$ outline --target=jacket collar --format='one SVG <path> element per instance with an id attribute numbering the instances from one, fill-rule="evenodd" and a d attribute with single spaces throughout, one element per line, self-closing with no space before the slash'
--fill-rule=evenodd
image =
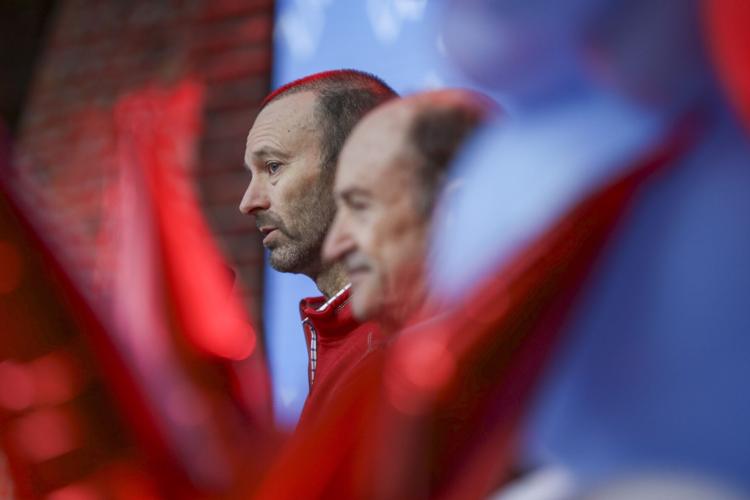
<path id="1" fill-rule="evenodd" d="M 323 296 L 306 298 L 300 302 L 300 315 L 303 322 L 310 322 L 321 337 L 336 337 L 344 335 L 354 329 L 360 323 L 353 317 L 349 301 L 351 290 L 350 283 L 327 300 Z"/>

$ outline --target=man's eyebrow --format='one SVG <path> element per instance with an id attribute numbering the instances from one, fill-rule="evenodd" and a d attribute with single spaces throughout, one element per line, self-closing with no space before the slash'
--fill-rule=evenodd
<path id="1" fill-rule="evenodd" d="M 268 146 L 264 146 L 250 153 L 253 158 L 264 159 L 271 157 L 282 159 L 288 159 L 289 155 L 279 149 Z"/>

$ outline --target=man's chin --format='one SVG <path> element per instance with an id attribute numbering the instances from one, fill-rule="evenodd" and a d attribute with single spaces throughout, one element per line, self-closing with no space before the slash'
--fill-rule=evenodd
<path id="1" fill-rule="evenodd" d="M 284 273 L 298 273 L 297 267 L 291 263 L 284 260 L 270 258 L 269 263 L 270 267 L 276 271 Z"/>
<path id="2" fill-rule="evenodd" d="M 292 249 L 286 247 L 278 246 L 275 248 L 269 248 L 269 263 L 272 268 L 277 271 L 287 273 L 294 273 L 298 274 L 303 272 L 306 262 L 304 258 Z"/>
<path id="3" fill-rule="evenodd" d="M 353 287 L 352 294 L 352 298 L 351 302 L 352 308 L 352 313 L 355 319 L 361 322 L 373 320 L 377 314 L 378 308 L 368 297 L 360 292 L 359 295 L 357 289 Z"/>
<path id="4" fill-rule="evenodd" d="M 354 318 L 358 321 L 363 322 L 369 320 L 368 313 L 367 315 L 367 310 L 360 306 L 356 302 L 352 301 L 352 314 Z"/>

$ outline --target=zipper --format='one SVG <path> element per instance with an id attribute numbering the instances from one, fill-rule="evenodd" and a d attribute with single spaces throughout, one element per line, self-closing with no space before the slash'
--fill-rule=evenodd
<path id="1" fill-rule="evenodd" d="M 305 317 L 302 324 L 309 328 L 310 338 L 308 349 L 308 373 L 309 391 L 311 391 L 314 382 L 317 365 L 317 332 L 308 317 Z"/>

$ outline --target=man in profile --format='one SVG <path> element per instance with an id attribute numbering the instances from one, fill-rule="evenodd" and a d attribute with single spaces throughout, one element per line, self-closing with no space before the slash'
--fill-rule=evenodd
<path id="1" fill-rule="evenodd" d="M 377 320 L 384 332 L 396 332 L 423 306 L 427 295 L 425 273 L 430 223 L 437 199 L 444 186 L 447 169 L 462 144 L 480 124 L 487 119 L 495 107 L 494 103 L 480 94 L 464 90 L 441 90 L 418 94 L 389 103 L 372 112 L 358 124 L 342 151 L 335 183 L 334 194 L 338 208 L 334 223 L 323 246 L 324 258 L 329 261 L 342 263 L 352 284 L 352 311 L 358 320 Z"/>
<path id="2" fill-rule="evenodd" d="M 481 94 L 460 90 L 440 90 L 421 93 L 389 102 L 372 111 L 354 128 L 340 155 L 333 191 L 337 207 L 336 216 L 323 246 L 323 261 L 340 264 L 351 282 L 351 314 L 360 321 L 377 321 L 380 335 L 342 381 L 342 387 L 330 399 L 317 420 L 298 433 L 264 477 L 258 498 L 421 498 L 427 496 L 391 494 L 381 458 L 398 469 L 413 448 L 412 435 L 382 433 L 382 391 L 388 384 L 383 365 L 392 352 L 390 341 L 425 304 L 427 288 L 424 270 L 428 247 L 428 233 L 437 200 L 442 192 L 451 189 L 446 183 L 446 173 L 454 156 L 474 130 L 492 115 L 497 106 Z M 422 470 L 407 468 L 400 471 L 420 482 Z M 389 453 L 380 455 L 379 445 L 387 447 Z"/>
<path id="3" fill-rule="evenodd" d="M 312 279 L 323 295 L 302 300 L 300 307 L 309 355 L 308 371 L 310 391 L 301 417 L 303 421 L 324 403 L 353 359 L 361 358 L 377 329 L 371 324 L 361 324 L 350 315 L 348 280 L 340 264 L 327 264 L 321 261 L 321 245 L 335 214 L 332 187 L 338 155 L 348 134 L 362 116 L 376 106 L 396 96 L 395 92 L 376 76 L 353 70 L 339 70 L 315 74 L 284 85 L 269 95 L 264 101 L 247 138 L 245 161 L 251 179 L 239 206 L 241 213 L 255 216 L 256 226 L 264 235 L 263 244 L 270 252 L 270 266 L 281 272 L 304 274 Z"/>

